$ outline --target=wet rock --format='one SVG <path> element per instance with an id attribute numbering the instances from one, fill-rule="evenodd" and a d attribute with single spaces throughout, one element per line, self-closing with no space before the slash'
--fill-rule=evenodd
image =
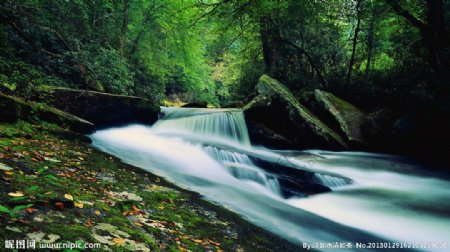
<path id="1" fill-rule="evenodd" d="M 230 102 L 226 102 L 221 105 L 222 108 L 240 108 L 244 107 L 245 104 L 241 101 L 228 101 Z"/>
<path id="2" fill-rule="evenodd" d="M 276 149 L 291 149 L 295 147 L 294 143 L 290 141 L 283 136 L 261 124 L 256 122 L 250 121 L 247 126 L 249 130 L 249 133 L 252 137 L 251 142 L 252 140 L 252 145 L 256 145 L 269 146 Z"/>
<path id="3" fill-rule="evenodd" d="M 440 162 L 444 164 L 450 162 L 450 144 L 449 146 L 450 136 L 447 132 L 450 127 L 450 111 L 446 109 L 434 107 L 427 107 L 423 106 L 423 107 L 410 110 L 401 116 L 393 123 L 390 141 L 393 143 L 389 146 L 396 152 L 405 152 L 420 158 L 424 157 L 428 155 L 427 159 L 432 159 L 432 162 Z M 448 170 L 448 164 L 446 169 Z"/>
<path id="4" fill-rule="evenodd" d="M 190 102 L 182 106 L 182 107 L 187 108 L 207 108 L 208 103 L 205 101 L 193 101 L 195 102 Z"/>

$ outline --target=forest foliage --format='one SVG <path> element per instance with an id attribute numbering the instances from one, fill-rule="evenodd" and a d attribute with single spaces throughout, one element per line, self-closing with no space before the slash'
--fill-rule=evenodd
<path id="1" fill-rule="evenodd" d="M 4 0 L 0 5 L 0 89 L 4 92 L 14 92 L 26 98 L 32 95 L 34 89 L 47 85 L 71 87 L 146 97 L 158 102 L 166 98 L 188 101 L 203 100 L 218 106 L 231 101 L 244 101 L 251 93 L 258 77 L 266 73 L 286 84 L 296 94 L 305 89 L 319 88 L 333 92 L 356 103 L 371 108 L 387 103 L 402 104 L 406 101 L 448 99 L 450 78 L 450 1 L 436 0 L 231 0 L 68 0 L 64 1 L 42 0 Z"/>

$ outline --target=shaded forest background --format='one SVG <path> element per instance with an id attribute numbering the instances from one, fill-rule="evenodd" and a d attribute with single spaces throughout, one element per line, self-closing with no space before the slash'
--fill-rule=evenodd
<path id="1" fill-rule="evenodd" d="M 64 1 L 42 0 L 5 0 L 0 5 L 0 90 L 27 98 L 31 97 L 35 89 L 49 85 L 103 91 L 119 94 L 142 96 L 159 103 L 164 100 L 206 101 L 218 107 L 237 101 L 244 102 L 251 94 L 259 76 L 266 73 L 286 84 L 293 93 L 299 95 L 301 90 L 318 88 L 332 92 L 370 111 L 383 106 L 405 107 L 419 104 L 448 102 L 450 75 L 450 1 L 436 0 L 373 0 L 210 0 L 116 0 L 70 0 Z"/>

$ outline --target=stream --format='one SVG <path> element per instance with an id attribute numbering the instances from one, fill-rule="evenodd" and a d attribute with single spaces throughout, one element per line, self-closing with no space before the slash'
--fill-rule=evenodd
<path id="1" fill-rule="evenodd" d="M 315 243 L 352 242 L 355 250 L 355 243 L 384 242 L 413 244 L 415 251 L 445 251 L 450 241 L 450 179 L 442 174 L 435 174 L 406 158 L 389 155 L 359 152 L 333 152 L 318 150 L 294 151 L 279 151 L 251 145 L 243 113 L 237 109 L 162 108 L 161 117 L 153 126 L 131 125 L 98 131 L 90 136 L 95 147 L 120 158 L 125 162 L 166 178 L 181 187 L 198 192 L 206 199 L 234 211 L 253 223 L 280 236 L 297 243 L 302 247 L 302 242 Z M 432 243 L 421 248 L 418 243 Z"/>

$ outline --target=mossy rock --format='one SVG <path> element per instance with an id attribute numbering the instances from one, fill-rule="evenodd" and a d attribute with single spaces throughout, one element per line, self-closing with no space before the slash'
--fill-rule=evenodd
<path id="1" fill-rule="evenodd" d="M 290 140 L 297 148 L 322 148 L 338 150 L 347 149 L 347 144 L 341 137 L 298 101 L 290 91 L 282 84 L 276 80 L 266 75 L 260 77 L 256 88 L 258 95 L 244 107 L 244 112 L 248 121 L 262 124 L 285 138 Z"/>
<path id="2" fill-rule="evenodd" d="M 15 122 L 20 119 L 23 112 L 22 111 L 22 105 L 24 102 L 15 97 L 4 95 L 0 93 L 0 121 L 3 122 Z"/>
<path id="3" fill-rule="evenodd" d="M 45 104 L 25 101 L 16 97 L 0 94 L 0 122 L 15 122 L 19 120 L 34 122 L 41 120 L 57 124 L 62 127 L 66 127 L 72 131 L 83 134 L 87 134 L 95 131 L 95 127 L 92 123 L 73 115 L 51 107 Z"/>
<path id="4" fill-rule="evenodd" d="M 46 87 L 45 89 L 41 89 L 36 97 L 37 101 L 46 103 L 68 113 L 70 113 L 94 123 L 97 128 L 101 128 L 132 123 L 137 123 L 150 124 L 154 122 L 158 119 L 158 114 L 160 109 L 158 105 L 141 97 L 117 95 L 92 91 L 72 89 L 59 87 Z"/>
<path id="5" fill-rule="evenodd" d="M 338 132 L 342 134 L 347 142 L 358 145 L 365 145 L 366 141 L 362 133 L 361 128 L 367 118 L 366 113 L 355 106 L 344 100 L 337 97 L 330 93 L 316 89 L 314 92 L 314 96 L 319 108 L 318 114 L 321 114 L 325 121 Z"/>

